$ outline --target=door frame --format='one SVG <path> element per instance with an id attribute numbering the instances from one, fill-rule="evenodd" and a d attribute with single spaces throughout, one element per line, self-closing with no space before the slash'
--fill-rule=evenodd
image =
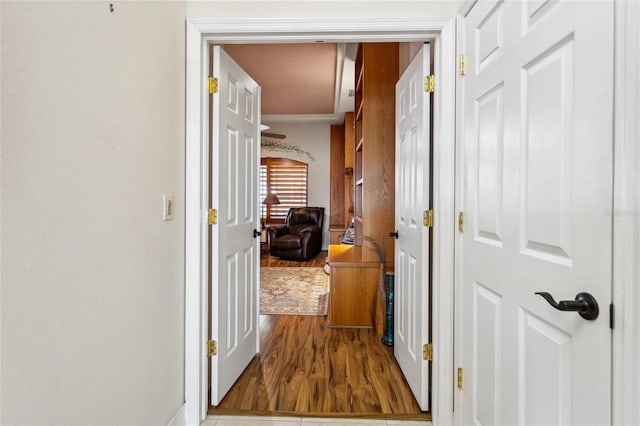
<path id="1" fill-rule="evenodd" d="M 637 402 L 640 397 L 640 364 L 637 357 L 640 346 L 640 314 L 637 307 L 640 303 L 640 292 L 637 287 L 640 282 L 640 268 L 635 266 L 640 254 L 640 191 L 637 186 L 640 167 L 640 127 L 637 123 L 640 111 L 640 2 L 614 1 L 614 114 L 613 215 L 613 288 L 614 318 L 612 360 L 612 424 L 640 424 L 640 411 Z"/>
<path id="2" fill-rule="evenodd" d="M 436 89 L 434 101 L 434 204 L 436 223 L 434 228 L 433 263 L 433 323 L 432 414 L 434 424 L 449 425 L 453 420 L 453 291 L 454 255 L 455 100 L 455 17 L 357 19 L 316 19 L 312 18 L 290 19 L 188 19 L 186 25 L 186 116 L 185 263 L 185 424 L 200 424 L 207 414 L 207 359 L 205 351 L 208 333 L 208 277 L 207 210 L 209 206 L 209 187 L 207 176 L 209 152 L 208 143 L 209 108 L 205 82 L 209 71 L 209 44 L 218 43 L 314 42 L 319 39 L 334 42 L 435 40 L 435 63 Z"/>
<path id="3" fill-rule="evenodd" d="M 637 188 L 638 170 L 640 170 L 640 128 L 637 124 L 637 118 L 640 114 L 640 33 L 640 3 L 615 0 L 614 5 L 614 75 L 613 160 L 613 206 L 602 207 L 612 209 L 613 238 L 612 247 L 613 253 L 612 300 L 614 305 L 612 341 L 612 424 L 640 424 L 640 410 L 637 405 L 640 394 L 640 364 L 637 360 L 637 354 L 640 349 L 640 315 L 637 308 L 640 304 L 640 292 L 637 287 L 640 280 L 640 269 L 634 266 L 640 255 L 640 192 Z M 456 174 L 455 203 L 456 211 L 464 211 L 464 195 L 462 185 L 464 177 L 464 141 L 463 134 L 464 112 L 463 104 L 464 76 L 456 76 Z M 462 366 L 461 312 L 462 294 L 462 238 L 460 233 L 456 236 L 455 253 L 456 260 L 455 269 L 455 367 Z M 457 18 L 457 53 L 463 54 L 466 47 L 464 43 L 464 19 L 478 0 L 464 0 L 460 6 Z M 463 403 L 462 390 L 455 388 L 455 406 L 459 407 Z M 462 424 L 462 416 L 454 416 L 453 424 Z"/>

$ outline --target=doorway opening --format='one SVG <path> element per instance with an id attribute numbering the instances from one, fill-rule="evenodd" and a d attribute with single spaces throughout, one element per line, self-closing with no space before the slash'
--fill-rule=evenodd
<path id="1" fill-rule="evenodd" d="M 203 208 L 208 207 L 207 182 L 202 179 L 204 166 L 202 148 L 207 138 L 206 120 L 209 115 L 203 84 L 208 56 L 205 46 L 210 42 L 222 44 L 231 40 L 264 42 L 275 39 L 282 40 L 282 31 L 273 35 L 267 20 L 260 36 L 256 36 L 256 23 L 244 27 L 236 22 L 231 26 L 226 23 L 190 22 L 188 26 L 188 65 L 187 194 L 187 297 L 186 406 L 187 418 L 203 418 L 206 411 L 206 359 L 198 348 L 203 347 L 207 335 L 208 311 L 205 282 L 208 251 L 203 237 L 207 228 L 201 214 Z M 454 64 L 453 21 L 449 19 L 416 20 L 412 24 L 402 19 L 402 24 L 391 19 L 378 22 L 362 22 L 355 27 L 364 28 L 360 34 L 351 33 L 355 23 L 350 21 L 348 29 L 343 21 L 305 22 L 302 27 L 288 28 L 283 33 L 291 32 L 286 38 L 290 41 L 325 39 L 350 41 L 355 40 L 410 40 L 432 38 L 436 41 L 437 74 L 443 74 L 440 83 L 442 91 L 435 96 L 435 139 L 443 141 L 442 147 L 434 147 L 438 155 L 434 165 L 436 179 L 435 204 L 442 217 L 443 231 L 448 222 L 453 223 L 453 142 L 454 129 L 453 112 Z M 450 416 L 452 385 L 450 374 L 453 355 L 452 320 L 453 298 L 449 288 L 439 289 L 438 284 L 445 277 L 452 275 L 453 268 L 445 262 L 452 261 L 453 237 L 446 232 L 434 230 L 434 345 L 439 356 L 434 356 L 434 387 L 433 416 Z M 406 29 L 390 31 L 393 27 Z"/>
<path id="2" fill-rule="evenodd" d="M 361 225 L 363 217 L 378 222 L 385 216 L 392 222 L 378 225 L 385 226 L 381 246 L 394 241 L 385 235 L 393 228 L 394 204 L 392 199 L 381 205 L 377 203 L 362 207 L 362 199 L 379 198 L 382 185 L 394 186 L 394 162 L 395 130 L 393 117 L 395 113 L 394 86 L 416 55 L 422 57 L 423 41 L 358 44 L 360 43 L 239 44 L 220 46 L 261 88 L 261 126 L 270 125 L 268 136 L 262 138 L 262 164 L 273 166 L 271 172 L 260 174 L 260 201 L 267 196 L 264 190 L 280 197 L 277 205 L 261 206 L 261 219 L 272 225 L 287 214 L 289 207 L 320 206 L 326 211 L 324 253 L 306 262 L 289 261 L 270 256 L 260 256 L 261 267 L 273 268 L 322 267 L 327 256 L 326 225 L 334 229 L 343 225 L 348 210 L 336 211 L 333 195 L 335 182 L 344 182 L 342 167 L 335 169 L 332 163 L 349 158 L 359 178 L 350 191 L 349 199 L 356 198 L 355 220 Z M 311 413 L 326 415 L 372 415 L 400 418 L 408 416 L 430 419 L 428 405 L 421 410 L 393 353 L 379 341 L 382 337 L 362 323 L 355 329 L 336 315 L 332 318 L 261 316 L 260 327 L 261 350 L 215 407 L 210 405 L 209 413 L 236 412 L 307 415 Z M 344 141 L 345 158 L 339 159 L 331 150 L 335 149 L 331 124 L 337 119 L 344 121 L 340 128 L 351 127 L 351 141 Z M 335 80 L 326 86 L 328 102 L 323 106 L 314 98 L 321 98 L 318 87 L 322 81 L 330 81 L 326 74 L 335 75 Z M 353 164 L 354 155 L 362 161 L 363 150 L 368 157 L 367 185 L 362 186 L 362 164 Z M 306 160 L 303 180 L 292 167 L 301 158 Z M 387 272 L 393 276 L 393 250 L 387 250 Z M 373 272 L 372 289 L 383 287 L 376 268 Z M 362 84 L 363 58 L 362 51 L 366 52 L 366 82 Z M 362 120 L 363 85 L 367 106 L 366 120 Z M 314 56 L 321 56 L 329 65 L 322 74 L 322 65 Z M 378 169 L 391 170 L 390 175 L 373 172 L 371 165 Z M 220 79 L 219 84 L 225 85 L 224 77 L 216 74 L 212 69 L 210 73 Z M 355 282 L 336 282 L 345 287 L 356 286 Z M 372 133 L 385 135 L 380 141 L 372 139 Z M 326 111 L 332 111 L 335 118 L 326 120 Z M 297 64 L 312 63 L 314 68 L 304 68 Z M 368 223 L 367 236 L 376 230 Z M 373 83 L 383 87 L 377 90 L 368 86 Z M 279 80 L 285 66 L 287 78 Z M 282 158 L 271 158 L 275 149 Z M 346 293 L 335 297 L 350 297 L 350 290 Z M 282 174 L 277 166 L 284 161 Z M 423 136 L 425 144 L 430 139 L 428 134 Z M 328 52 L 336 52 L 335 60 Z M 433 58 L 423 58 L 429 64 Z M 425 295 L 425 307 L 430 299 Z"/>

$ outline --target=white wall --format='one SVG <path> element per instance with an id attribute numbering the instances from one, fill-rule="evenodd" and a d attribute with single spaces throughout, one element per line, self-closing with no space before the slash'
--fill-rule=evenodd
<path id="1" fill-rule="evenodd" d="M 307 155 L 290 152 L 262 151 L 261 157 L 271 157 L 288 158 L 308 163 L 308 205 L 315 207 L 325 207 L 325 216 L 322 248 L 326 251 L 329 241 L 329 216 L 330 190 L 329 182 L 330 164 L 330 124 L 318 123 L 274 124 L 265 123 L 271 127 L 267 132 L 283 134 L 287 136 L 282 142 L 298 146 L 312 155 L 315 161 L 311 160 Z"/>
<path id="2" fill-rule="evenodd" d="M 1 121 L 1 265 L 1 424 L 167 424 L 184 400 L 184 168 L 185 3 L 178 2 L 115 2 L 115 12 L 109 13 L 109 2 L 3 2 L 2 6 Z M 176 209 L 173 221 L 161 222 L 161 194 L 173 193 Z"/>
<path id="3" fill-rule="evenodd" d="M 291 1 L 272 1 L 222 0 L 220 1 L 189 1 L 187 14 L 191 18 L 214 17 L 221 18 L 285 18 L 302 16 L 315 18 L 332 17 L 405 17 L 434 16 L 455 16 L 458 6 L 454 0 L 415 0 L 403 1 L 376 0 L 364 1 L 360 0 L 326 1 L 301 0 Z"/>

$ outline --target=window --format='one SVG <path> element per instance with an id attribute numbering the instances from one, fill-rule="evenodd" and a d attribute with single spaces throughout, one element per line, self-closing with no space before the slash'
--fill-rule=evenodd
<path id="1" fill-rule="evenodd" d="M 308 167 L 307 163 L 283 158 L 262 158 L 260 169 L 260 203 L 264 200 L 268 193 L 277 194 L 280 204 L 267 206 L 268 205 L 261 204 L 261 217 L 266 219 L 266 223 L 274 223 L 283 222 L 290 208 L 295 207 L 303 207 L 307 206 L 307 175 Z"/>

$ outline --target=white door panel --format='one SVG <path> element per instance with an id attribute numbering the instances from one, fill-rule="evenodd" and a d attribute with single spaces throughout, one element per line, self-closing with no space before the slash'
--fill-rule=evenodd
<path id="1" fill-rule="evenodd" d="M 429 392 L 428 361 L 423 360 L 422 344 L 428 343 L 429 293 L 429 230 L 423 226 L 422 216 L 424 211 L 429 209 L 429 157 L 430 153 L 429 132 L 429 94 L 424 92 L 424 78 L 429 72 L 430 51 L 428 45 L 424 45 L 396 84 L 396 226 L 398 237 L 395 246 L 395 319 L 394 354 L 422 410 L 429 410 Z"/>
<path id="2" fill-rule="evenodd" d="M 467 70 L 464 82 L 465 215 L 467 219 L 462 252 L 462 276 L 463 360 L 465 375 L 462 424 L 609 424 L 611 405 L 611 337 L 608 308 L 611 298 L 611 266 L 613 6 L 613 2 L 478 2 L 469 13 L 464 24 Z M 547 291 L 558 300 L 573 300 L 578 292 L 590 292 L 600 304 L 600 316 L 589 322 L 573 312 L 558 312 L 534 292 Z"/>
<path id="3" fill-rule="evenodd" d="M 253 235 L 253 230 L 258 228 L 258 193 L 260 88 L 218 45 L 213 50 L 214 75 L 218 77 L 218 93 L 213 95 L 212 114 L 212 204 L 218 207 L 218 224 L 213 226 L 212 265 L 212 304 L 211 309 L 212 339 L 217 341 L 218 353 L 212 357 L 212 406 L 218 404 L 258 351 L 258 275 L 259 255 L 258 242 Z"/>

